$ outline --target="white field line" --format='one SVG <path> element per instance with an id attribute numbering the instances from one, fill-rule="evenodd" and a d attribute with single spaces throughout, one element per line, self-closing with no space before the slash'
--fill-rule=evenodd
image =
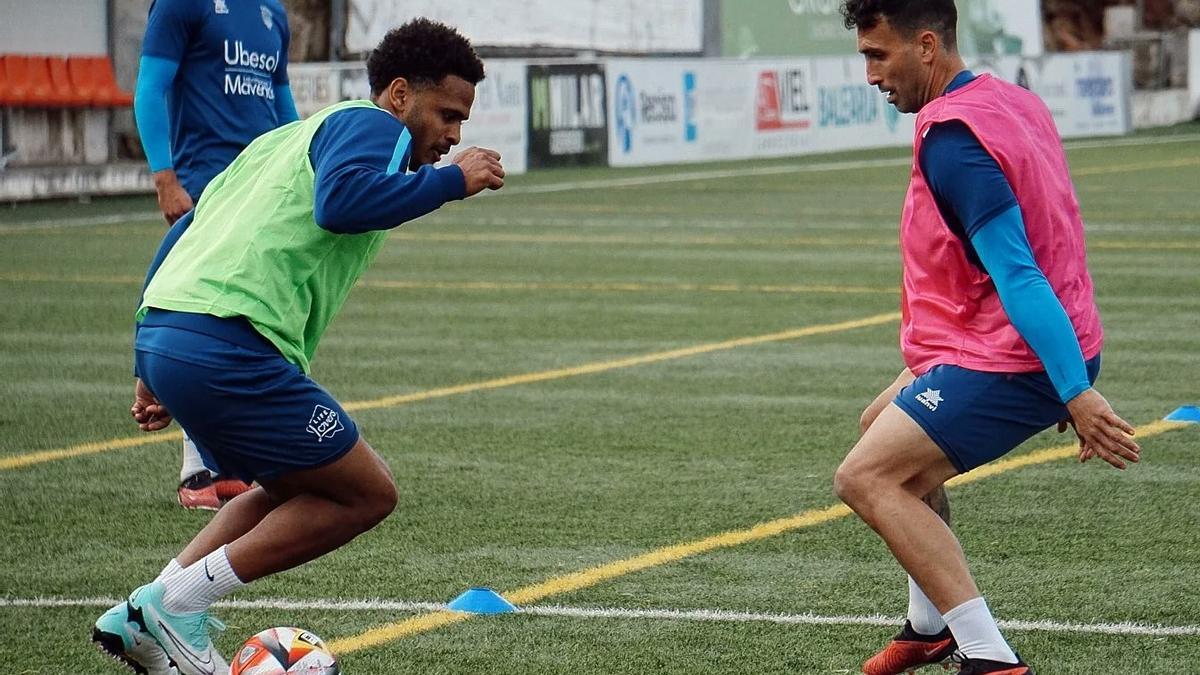
<path id="1" fill-rule="evenodd" d="M 809 613 L 789 614 L 717 610 L 633 609 L 532 605 L 519 608 L 516 613 L 542 617 L 564 617 L 584 619 L 649 620 L 750 623 L 766 623 L 786 625 L 818 625 L 895 627 L 903 622 L 902 618 L 883 615 L 842 615 L 826 616 Z M 446 603 L 379 600 L 297 600 L 264 598 L 257 600 L 230 600 L 216 603 L 215 608 L 244 610 L 428 612 L 449 610 Z M 1007 630 L 1064 633 L 1168 637 L 1177 636 L 1200 636 L 1200 625 L 1169 626 L 1124 622 L 1079 623 L 1048 620 L 999 620 L 1000 627 Z M 115 598 L 0 598 L 0 608 L 107 608 L 120 601 Z"/>
<path id="2" fill-rule="evenodd" d="M 530 194 L 540 194 L 588 189 L 630 187 L 696 180 L 706 180 L 736 177 L 807 173 L 823 171 L 864 169 L 911 165 L 911 157 L 885 159 L 781 165 L 768 167 L 683 172 L 624 178 L 597 179 L 585 181 L 574 181 L 532 186 L 515 186 L 490 194 L 494 196 Z M 105 216 L 36 221 L 9 226 L 0 226 L 0 234 L 52 228 L 81 227 L 158 219 L 158 212 L 146 211 Z M 1196 142 L 1200 141 L 1200 133 L 1175 136 L 1102 140 L 1065 143 L 1067 150 L 1149 146 Z"/>
<path id="3" fill-rule="evenodd" d="M 118 225 L 133 222 L 162 221 L 165 233 L 166 225 L 160 212 L 155 211 L 142 211 L 136 212 L 98 216 L 31 221 L 10 226 L 0 226 L 0 233 L 9 233 L 35 231 L 46 229 L 64 229 L 108 225 Z"/>

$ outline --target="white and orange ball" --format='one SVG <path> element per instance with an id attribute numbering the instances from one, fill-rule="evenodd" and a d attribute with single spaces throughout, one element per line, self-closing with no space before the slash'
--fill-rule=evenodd
<path id="1" fill-rule="evenodd" d="M 262 631 L 245 642 L 239 649 L 232 660 L 230 675 L 339 675 L 340 669 L 334 656 L 319 637 L 306 630 L 288 627 L 278 627 Z"/>

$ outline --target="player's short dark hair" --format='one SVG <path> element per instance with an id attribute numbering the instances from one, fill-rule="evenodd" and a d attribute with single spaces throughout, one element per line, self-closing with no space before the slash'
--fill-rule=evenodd
<path id="1" fill-rule="evenodd" d="M 455 75 L 472 84 L 476 84 L 484 79 L 484 66 L 468 40 L 451 26 L 424 18 L 417 18 L 389 31 L 370 55 L 367 62 L 368 79 L 373 95 L 378 95 L 397 78 L 404 78 L 413 86 L 437 86 L 446 76 Z"/>
<path id="2" fill-rule="evenodd" d="M 844 0 L 841 11 L 846 29 L 872 29 L 884 18 L 893 26 L 909 35 L 917 31 L 930 30 L 939 36 L 948 49 L 956 49 L 957 10 L 954 0 Z"/>

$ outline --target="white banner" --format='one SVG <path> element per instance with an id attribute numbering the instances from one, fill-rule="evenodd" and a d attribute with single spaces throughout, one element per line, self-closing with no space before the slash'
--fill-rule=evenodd
<path id="1" fill-rule="evenodd" d="M 476 146 L 497 150 L 502 156 L 502 162 L 508 175 L 525 173 L 527 168 L 528 127 L 527 120 L 528 93 L 525 62 L 508 60 L 487 60 L 485 64 L 486 78 L 476 87 L 476 95 L 469 120 L 463 124 L 461 142 L 457 149 Z"/>
<path id="2" fill-rule="evenodd" d="M 606 62 L 609 112 L 609 162 L 613 167 L 807 154 L 882 147 L 904 147 L 912 144 L 916 116 L 900 114 L 877 88 L 867 84 L 861 56 L 765 59 L 759 61 L 614 59 Z M 988 72 L 1031 89 L 1047 103 L 1063 138 L 1123 134 L 1131 131 L 1131 79 L 1128 53 L 1098 52 L 1048 55 L 1040 58 L 1002 57 L 970 65 L 976 73 Z"/>
<path id="3" fill-rule="evenodd" d="M 1123 52 L 1084 52 L 1054 54 L 1032 59 L 1008 57 L 970 65 L 976 73 L 991 72 L 1004 79 L 1030 89 L 1041 97 L 1053 115 L 1060 134 L 1064 138 L 1125 134 L 1132 131 L 1131 102 L 1133 85 L 1129 53 Z"/>
<path id="4" fill-rule="evenodd" d="M 821 57 L 757 62 L 747 76 L 756 83 L 753 124 L 755 153 L 761 156 L 781 156 L 874 147 L 903 146 L 912 142 L 915 116 L 900 114 L 876 87 L 866 84 L 861 57 Z"/>
<path id="5" fill-rule="evenodd" d="M 750 113 L 751 86 L 743 76 L 745 68 L 743 63 L 694 60 L 615 60 L 606 61 L 607 84 L 610 113 L 608 153 L 610 166 L 627 166 L 724 159 L 749 156 L 749 133 L 744 123 Z"/>
<path id="6" fill-rule="evenodd" d="M 426 17 L 452 25 L 478 45 L 513 47 L 537 46 L 617 52 L 701 52 L 703 48 L 703 0 L 641 0 L 637 2 L 614 2 L 610 0 L 533 0 L 500 3 L 469 0 L 350 0 L 350 14 L 346 34 L 346 46 L 350 52 L 365 54 L 372 50 L 389 30 L 417 17 Z"/>
<path id="7" fill-rule="evenodd" d="M 474 145 L 495 149 L 502 154 L 506 172 L 512 174 L 524 173 L 527 169 L 527 87 L 525 61 L 489 60 L 484 62 L 486 78 L 478 85 L 470 119 L 463 124 L 459 149 Z M 339 101 L 370 98 L 370 90 L 364 62 L 342 62 L 338 63 L 299 63 L 289 65 L 288 74 L 298 112 L 304 118 Z"/>

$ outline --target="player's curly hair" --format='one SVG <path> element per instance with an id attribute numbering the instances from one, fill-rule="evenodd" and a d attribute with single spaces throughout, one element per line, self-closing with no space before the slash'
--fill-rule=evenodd
<path id="1" fill-rule="evenodd" d="M 378 95 L 397 78 L 405 78 L 413 86 L 437 86 L 447 75 L 455 75 L 472 84 L 476 84 L 484 79 L 484 66 L 469 41 L 456 30 L 448 25 L 424 18 L 417 18 L 389 31 L 370 55 L 367 62 L 368 79 L 373 95 Z"/>
<path id="2" fill-rule="evenodd" d="M 958 14 L 954 0 L 844 0 L 841 9 L 845 27 L 852 30 L 857 28 L 872 29 L 883 19 L 896 28 L 909 34 L 919 30 L 930 30 L 938 35 L 947 48 L 955 50 L 957 43 L 956 30 Z"/>

